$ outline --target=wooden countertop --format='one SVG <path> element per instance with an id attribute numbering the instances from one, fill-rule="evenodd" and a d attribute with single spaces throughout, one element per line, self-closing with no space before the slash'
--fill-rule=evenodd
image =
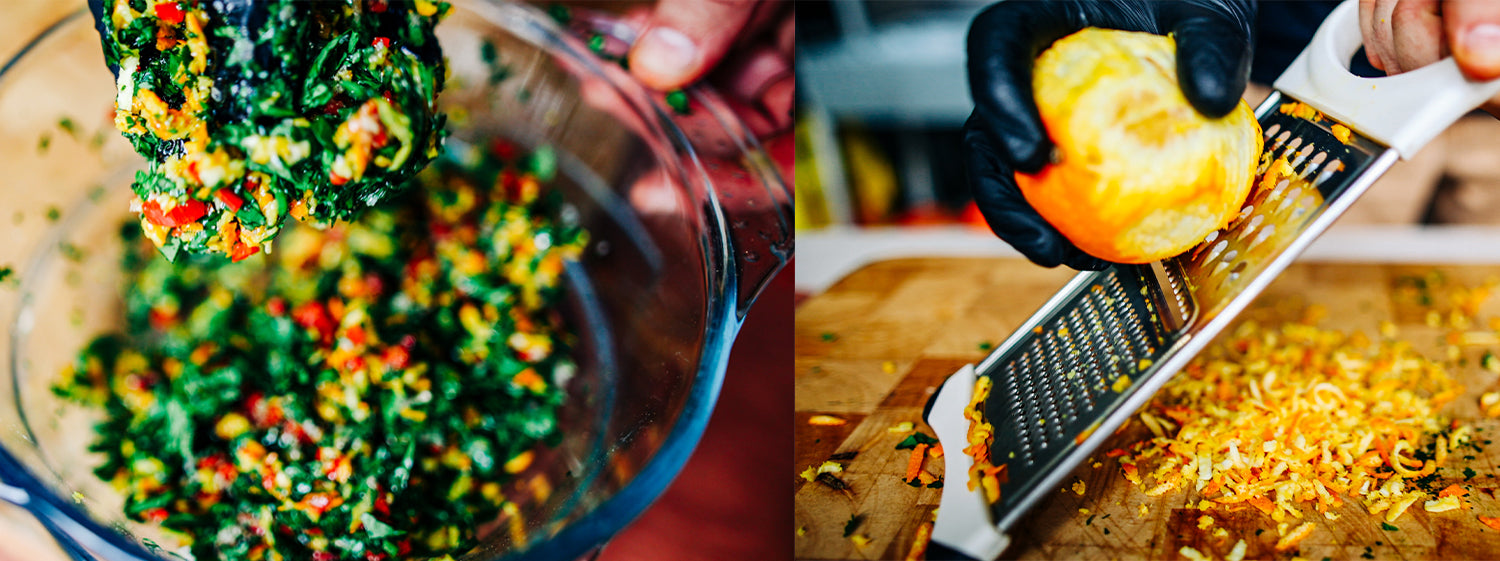
<path id="1" fill-rule="evenodd" d="M 795 454 L 790 476 L 794 491 L 797 559 L 904 559 L 920 524 L 930 519 L 940 497 L 940 489 L 915 489 L 902 482 L 909 451 L 893 449 L 904 436 L 886 430 L 905 421 L 932 435 L 920 417 L 925 400 L 947 376 L 965 364 L 978 362 L 1073 275 L 1070 271 L 1044 269 L 1017 258 L 922 258 L 882 261 L 861 268 L 800 305 L 795 315 Z M 1084 480 L 1087 493 L 1060 492 L 1045 500 L 1014 530 L 1015 543 L 1004 557 L 1028 559 L 1173 559 L 1184 543 L 1202 544 L 1195 522 L 1203 512 L 1187 507 L 1188 495 L 1179 491 L 1151 499 L 1123 478 L 1117 464 L 1097 454 L 1101 467 L 1080 466 L 1066 481 Z M 1374 558 L 1429 559 L 1493 558 L 1500 549 L 1500 533 L 1477 523 L 1476 514 L 1500 516 L 1500 500 L 1478 491 L 1499 487 L 1500 447 L 1488 447 L 1475 458 L 1444 466 L 1438 475 L 1463 481 L 1462 468 L 1473 468 L 1473 510 L 1430 514 L 1417 507 L 1396 521 L 1397 531 L 1387 531 L 1355 501 L 1347 501 L 1337 522 L 1317 519 L 1318 527 L 1301 545 L 1302 558 L 1361 559 L 1367 552 Z M 1423 326 L 1423 316 L 1395 305 L 1391 293 L 1397 277 L 1434 270 L 1427 265 L 1293 264 L 1245 314 L 1271 319 L 1313 302 L 1327 307 L 1330 312 L 1321 327 L 1374 333 L 1379 319 L 1394 319 L 1404 336 L 1429 358 L 1438 356 L 1438 331 Z M 1464 348 L 1467 365 L 1451 372 L 1468 391 L 1443 412 L 1492 435 L 1500 424 L 1477 413 L 1478 394 L 1497 389 L 1497 376 L 1477 366 L 1485 348 Z M 1247 541 L 1250 558 L 1290 558 L 1272 551 L 1277 525 L 1255 511 L 1225 512 L 1211 511 L 1219 524 Z M 797 474 L 837 453 L 858 452 L 839 475 L 853 488 L 846 495 L 819 483 L 807 483 Z M 1500 266 L 1442 266 L 1445 275 L 1470 286 L 1500 276 Z M 854 514 L 865 517 L 854 532 L 871 540 L 862 548 L 843 536 L 845 525 Z M 848 420 L 844 426 L 811 426 L 807 419 L 820 413 Z M 1500 317 L 1500 299 L 1491 299 L 1481 311 L 1482 317 Z M 942 461 L 927 459 L 926 470 L 941 475 Z M 1126 432 L 1104 446 L 1110 448 L 1135 435 Z M 1139 516 L 1138 504 L 1148 504 L 1149 515 Z M 1079 513 L 1079 508 L 1089 508 L 1093 519 Z M 1222 559 L 1233 539 L 1217 553 Z"/>

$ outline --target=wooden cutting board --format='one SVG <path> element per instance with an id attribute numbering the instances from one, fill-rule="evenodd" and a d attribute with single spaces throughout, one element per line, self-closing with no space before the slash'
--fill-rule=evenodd
<path id="1" fill-rule="evenodd" d="M 910 452 L 893 448 L 904 436 L 888 429 L 908 420 L 924 433 L 933 433 L 920 419 L 925 400 L 952 371 L 983 358 L 1072 276 L 1070 271 L 1044 269 L 1018 259 L 920 259 L 884 261 L 862 268 L 800 306 L 795 315 L 795 447 L 793 477 L 797 559 L 904 559 L 922 523 L 931 520 L 942 490 L 911 488 L 902 481 Z M 1013 533 L 1014 544 L 1004 557 L 1026 559 L 1177 559 L 1183 544 L 1222 558 L 1241 536 L 1248 544 L 1247 559 L 1293 558 L 1273 551 L 1277 524 L 1252 509 L 1232 513 L 1186 507 L 1187 493 L 1180 491 L 1151 499 L 1123 478 L 1117 464 L 1096 453 L 1100 466 L 1082 465 L 1066 480 L 1085 482 L 1083 496 L 1062 488 L 1032 511 Z M 1477 522 L 1476 515 L 1499 516 L 1500 445 L 1486 446 L 1469 461 L 1455 454 L 1438 473 L 1445 479 L 1471 486 L 1472 509 L 1429 514 L 1416 505 L 1387 529 L 1354 500 L 1346 501 L 1336 522 L 1316 517 L 1317 529 L 1299 545 L 1304 559 L 1500 559 L 1500 533 Z M 1474 286 L 1500 278 L 1500 267 L 1434 267 L 1340 264 L 1293 264 L 1244 315 L 1264 320 L 1299 317 L 1306 304 L 1319 303 L 1329 312 L 1321 327 L 1374 334 L 1381 319 L 1395 321 L 1402 336 L 1431 359 L 1443 356 L 1442 330 L 1425 326 L 1425 311 L 1398 295 L 1398 282 L 1436 272 L 1452 283 Z M 1500 378 L 1478 366 L 1481 355 L 1497 347 L 1463 347 L 1464 364 L 1449 371 L 1466 387 L 1465 395 L 1447 406 L 1443 413 L 1478 428 L 1476 442 L 1484 445 L 1500 427 L 1500 421 L 1482 418 L 1477 403 L 1480 393 L 1500 389 Z M 796 475 L 837 453 L 859 452 L 838 475 L 851 486 L 847 494 Z M 1233 537 L 1216 539 L 1196 525 L 1202 514 L 1212 515 Z M 852 534 L 870 538 L 862 547 L 843 535 L 852 516 L 863 516 Z M 810 426 L 813 415 L 832 415 L 848 421 L 842 426 Z M 1480 318 L 1500 317 L 1499 296 L 1481 308 Z M 1105 445 L 1107 450 L 1139 438 L 1127 430 Z M 942 460 L 927 459 L 926 470 L 942 475 Z M 1138 505 L 1147 504 L 1150 513 L 1141 516 Z"/>

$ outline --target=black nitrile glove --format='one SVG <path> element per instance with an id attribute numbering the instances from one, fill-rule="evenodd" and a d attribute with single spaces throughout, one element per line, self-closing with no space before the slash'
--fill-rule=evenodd
<path id="1" fill-rule="evenodd" d="M 1038 55 L 1057 40 L 1087 26 L 1174 35 L 1177 43 L 1177 73 L 1186 98 L 1204 115 L 1222 118 L 1238 104 L 1248 79 L 1253 39 L 1254 4 L 1247 0 L 1194 0 L 1162 2 L 1145 0 L 1081 1 L 1077 0 L 1037 1 L 1012 0 L 995 4 L 978 15 L 971 26 L 968 41 L 968 70 L 971 91 L 976 107 L 965 125 L 965 146 L 969 180 L 978 207 L 995 234 L 1041 266 L 1054 267 L 1061 264 L 1080 270 L 1099 270 L 1110 264 L 1080 251 L 1028 205 L 1014 180 L 1015 170 L 1033 174 L 1049 163 L 1054 147 L 1045 130 L 1033 98 L 1032 69 Z"/>

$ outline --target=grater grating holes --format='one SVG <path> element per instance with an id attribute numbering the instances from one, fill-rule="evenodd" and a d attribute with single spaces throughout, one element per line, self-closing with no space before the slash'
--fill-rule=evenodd
<path id="1" fill-rule="evenodd" d="M 1081 314 L 1077 308 L 1071 308 L 1067 316 L 1067 320 L 1071 326 L 1070 333 L 1083 338 L 1083 351 L 1079 353 L 1080 360 L 1077 364 L 1073 381 L 1078 393 L 1084 397 L 1085 412 L 1091 412 L 1097 405 L 1092 393 L 1088 388 L 1090 380 L 1099 376 L 1098 371 L 1098 357 L 1094 350 L 1098 346 L 1088 343 L 1086 331 L 1081 318 Z"/>
<path id="2" fill-rule="evenodd" d="M 1277 123 L 1265 128 L 1268 143 L 1258 167 L 1256 183 L 1241 212 L 1222 232 L 1211 235 L 1184 259 L 1183 268 L 1190 278 L 1195 279 L 1194 296 L 1199 302 L 1217 302 L 1242 278 L 1252 262 L 1256 262 L 1268 250 L 1275 250 L 1267 242 L 1280 231 L 1290 228 L 1294 231 L 1321 202 L 1321 194 L 1285 179 L 1280 180 L 1267 190 L 1260 183 L 1271 163 L 1279 159 L 1286 160 L 1293 173 L 1302 178 L 1313 177 L 1314 186 L 1328 180 L 1344 167 L 1341 161 L 1301 134 L 1293 134 L 1292 127 Z"/>
<path id="3" fill-rule="evenodd" d="M 1045 347 L 1048 364 L 1061 365 L 1063 369 L 1054 373 L 1054 375 L 1049 377 L 1057 387 L 1061 409 L 1053 419 L 1053 426 L 1060 428 L 1063 422 L 1069 422 L 1076 417 L 1073 401 L 1073 396 L 1066 386 L 1068 382 L 1068 361 L 1059 350 L 1061 343 L 1062 336 L 1054 335 L 1058 330 L 1048 331 L 1045 340 Z"/>

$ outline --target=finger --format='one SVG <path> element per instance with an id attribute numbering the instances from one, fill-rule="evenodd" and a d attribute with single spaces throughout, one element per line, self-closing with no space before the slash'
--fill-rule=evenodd
<path id="1" fill-rule="evenodd" d="M 1064 265 L 1081 270 L 1098 270 L 1107 267 L 1109 263 L 1086 254 L 1079 250 L 1048 223 L 1027 203 L 1013 180 L 1013 173 L 990 144 L 987 134 L 979 130 L 979 119 L 972 115 L 965 127 L 965 156 L 970 185 L 978 208 L 993 232 L 1036 264 L 1047 267 Z"/>
<path id="2" fill-rule="evenodd" d="M 657 5 L 647 29 L 629 54 L 629 65 L 633 74 L 649 87 L 660 90 L 679 88 L 699 78 L 722 59 L 752 16 L 758 4 L 753 0 L 661 0 Z"/>
<path id="3" fill-rule="evenodd" d="M 1376 0 L 1359 0 L 1359 24 L 1367 58 L 1373 67 L 1385 72 L 1386 68 L 1373 47 L 1374 42 L 1373 21 Z"/>
<path id="4" fill-rule="evenodd" d="M 1403 71 L 1400 66 L 1395 55 L 1393 33 L 1392 15 L 1397 5 L 1400 0 L 1376 0 L 1372 13 L 1371 30 L 1370 40 L 1365 43 L 1367 53 L 1372 47 L 1383 65 L 1380 69 L 1389 74 L 1396 74 Z"/>
<path id="5" fill-rule="evenodd" d="M 1253 37 L 1248 23 L 1254 20 L 1253 4 L 1230 2 L 1210 4 L 1198 2 L 1172 2 L 1161 5 L 1162 28 L 1171 29 L 1177 44 L 1177 68 L 1180 85 L 1186 97 L 1199 112 L 1214 118 L 1225 116 L 1238 105 L 1249 79 Z"/>
<path id="6" fill-rule="evenodd" d="M 780 0 L 763 0 L 756 3 L 755 9 L 740 36 L 738 46 L 762 42 L 765 38 L 763 34 L 772 34 L 773 38 L 783 20 L 795 19 L 792 15 L 792 6 L 787 2 Z"/>
<path id="7" fill-rule="evenodd" d="M 1443 29 L 1438 0 L 1403 0 L 1394 9 L 1391 18 L 1394 57 L 1399 72 L 1405 72 L 1417 69 L 1437 61 L 1443 56 Z"/>
<path id="8" fill-rule="evenodd" d="M 795 89 L 795 76 L 790 58 L 773 45 L 761 44 L 750 49 L 730 55 L 711 76 L 710 81 L 721 93 L 748 107 L 764 113 L 766 121 L 772 129 L 779 129 L 790 125 Z"/>
<path id="9" fill-rule="evenodd" d="M 1446 0 L 1442 5 L 1443 21 L 1452 53 L 1461 70 L 1470 78 L 1476 80 L 1491 80 L 1500 77 L 1500 2 L 1469 0 Z"/>
<path id="10" fill-rule="evenodd" d="M 976 106 L 974 116 L 975 126 L 989 136 L 998 155 L 1012 168 L 1029 172 L 1037 172 L 1049 162 L 1053 145 L 1044 128 L 1033 95 L 1032 72 L 1035 59 L 1041 50 L 1063 36 L 1080 28 L 1080 23 L 1071 22 L 1062 3 L 1042 2 L 1000 2 L 981 12 L 972 22 L 967 41 L 969 87 Z"/>
<path id="11" fill-rule="evenodd" d="M 785 18 L 780 23 L 776 33 L 775 42 L 778 48 L 787 56 L 788 60 L 794 60 L 795 46 L 795 24 L 796 20 L 794 16 Z"/>

